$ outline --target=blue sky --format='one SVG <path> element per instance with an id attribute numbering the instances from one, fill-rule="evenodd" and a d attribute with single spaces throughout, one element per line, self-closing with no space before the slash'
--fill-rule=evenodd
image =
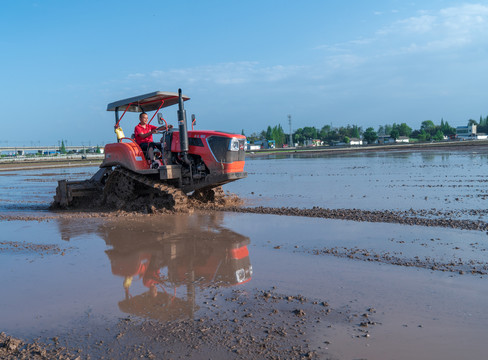
<path id="1" fill-rule="evenodd" d="M 465 125 L 468 119 L 488 115 L 487 88 L 488 79 L 488 1 L 467 2 L 432 0 L 413 2 L 391 0 L 369 1 L 264 1 L 196 1 L 143 0 L 139 1 L 3 1 L 0 16 L 0 100 L 2 104 L 0 145 L 56 144 L 63 138 L 70 144 L 103 144 L 115 141 L 113 112 L 106 112 L 106 105 L 113 101 L 154 91 L 176 91 L 180 86 L 191 99 L 186 105 L 187 112 L 196 114 L 199 128 L 251 133 L 280 124 L 288 131 L 288 113 L 292 116 L 292 128 L 357 125 L 364 127 L 405 122 L 413 128 L 419 128 L 422 121 L 429 120 L 439 123 L 442 118 L 453 126 Z M 136 115 L 124 117 L 122 126 L 130 134 L 137 122 Z M 163 111 L 166 118 L 175 124 L 177 108 L 168 108 Z"/>

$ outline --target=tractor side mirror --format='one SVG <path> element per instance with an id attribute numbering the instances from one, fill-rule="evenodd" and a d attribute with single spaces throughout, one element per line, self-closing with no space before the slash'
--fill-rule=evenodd
<path id="1" fill-rule="evenodd" d="M 196 125 L 196 121 L 195 114 L 193 114 L 191 115 L 192 123 L 192 124 Z"/>
<path id="2" fill-rule="evenodd" d="M 164 122 L 163 118 L 162 113 L 157 113 L 157 116 L 158 122 L 161 126 L 162 124 L 163 126 Z"/>

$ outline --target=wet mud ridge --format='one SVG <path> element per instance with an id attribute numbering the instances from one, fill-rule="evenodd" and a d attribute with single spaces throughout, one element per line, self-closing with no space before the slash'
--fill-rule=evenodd
<path id="1" fill-rule="evenodd" d="M 64 255 L 65 249 L 61 249 L 59 246 L 52 244 L 40 244 L 30 243 L 23 241 L 0 241 L 0 252 L 6 252 L 19 254 L 20 253 L 24 254 L 27 253 L 35 253 L 41 255 L 48 255 L 52 254 L 57 255 Z"/>
<path id="2" fill-rule="evenodd" d="M 22 216 L 0 215 L 0 219 L 7 220 L 31 220 L 52 219 L 60 216 L 77 217 L 107 217 L 136 214 L 190 213 L 197 210 L 212 211 L 222 211 L 269 215 L 306 217 L 355 221 L 360 222 L 387 223 L 415 226 L 438 227 L 465 230 L 483 231 L 488 233 L 488 222 L 481 220 L 471 220 L 466 218 L 476 217 L 480 218 L 488 216 L 488 210 L 476 209 L 471 209 L 452 211 L 439 211 L 435 209 L 425 210 L 426 209 L 416 210 L 412 209 L 404 211 L 384 210 L 334 209 L 315 207 L 309 209 L 290 207 L 250 207 L 242 206 L 243 201 L 234 194 L 226 194 L 220 187 L 213 189 L 211 196 L 203 197 L 199 194 L 187 196 L 180 193 L 174 194 L 166 192 L 159 201 L 155 196 L 147 203 L 143 197 L 135 200 L 119 195 L 107 195 L 105 199 L 109 200 L 75 204 L 65 211 L 51 205 L 51 210 L 59 211 L 53 216 Z"/>
<path id="3" fill-rule="evenodd" d="M 285 216 L 295 216 L 356 221 L 365 222 L 372 222 L 393 223 L 407 225 L 426 226 L 443 227 L 456 229 L 469 230 L 488 231 L 488 223 L 480 220 L 467 220 L 447 218 L 428 218 L 415 215 L 419 214 L 444 216 L 439 212 L 417 211 L 413 210 L 407 211 L 396 211 L 384 210 L 374 211 L 355 209 L 330 209 L 318 207 L 314 207 L 311 209 L 304 209 L 289 207 L 273 208 L 275 207 L 229 207 L 221 208 L 221 210 L 243 213 L 266 214 Z"/>
<path id="4" fill-rule="evenodd" d="M 395 253 L 387 252 L 378 253 L 369 249 L 350 248 L 342 247 L 334 247 L 330 248 L 324 247 L 324 248 L 307 251 L 315 255 L 331 255 L 337 257 L 372 262 L 408 267 L 413 267 L 427 269 L 434 271 L 451 272 L 457 273 L 461 275 L 467 274 L 478 275 L 488 275 L 488 263 L 481 261 L 457 259 L 445 260 L 436 259 L 429 257 L 423 257 L 415 256 L 411 259 Z"/>

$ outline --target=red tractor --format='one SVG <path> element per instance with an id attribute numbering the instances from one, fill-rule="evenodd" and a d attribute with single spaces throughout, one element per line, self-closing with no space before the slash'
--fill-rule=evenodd
<path id="1" fill-rule="evenodd" d="M 59 181 L 54 198 L 54 205 L 63 208 L 77 205 L 87 200 L 91 203 L 97 199 L 112 207 L 130 209 L 143 203 L 151 207 L 177 208 L 181 204 L 186 202 L 186 196 L 190 194 L 197 199 L 204 201 L 213 200 L 216 188 L 229 182 L 244 178 L 248 175 L 244 170 L 246 137 L 242 135 L 206 130 L 194 130 L 195 119 L 192 115 L 192 130 L 188 131 L 184 102 L 190 98 L 181 94 L 181 88 L 178 93 L 164 92 L 159 91 L 114 102 L 108 105 L 107 110 L 115 112 L 115 130 L 118 142 L 105 145 L 105 157 L 98 172 L 89 180 L 81 181 Z M 133 112 L 155 112 L 150 121 L 157 115 L 158 121 L 165 128 L 161 133 L 161 143 L 162 151 L 155 155 L 160 166 L 155 170 L 147 156 L 133 139 L 125 137 L 119 125 L 126 111 Z M 178 104 L 178 130 L 173 130 L 158 111 L 162 108 Z M 119 117 L 121 110 L 123 114 Z"/>

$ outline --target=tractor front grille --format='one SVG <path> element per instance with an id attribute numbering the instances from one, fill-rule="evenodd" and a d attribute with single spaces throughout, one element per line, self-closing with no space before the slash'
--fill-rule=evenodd
<path id="1" fill-rule="evenodd" d="M 219 136 L 212 136 L 207 138 L 207 142 L 211 150 L 211 151 L 217 162 L 227 163 L 231 163 L 235 161 L 245 161 L 245 139 L 237 139 L 239 144 L 237 151 L 231 150 L 231 144 L 232 138 Z"/>

